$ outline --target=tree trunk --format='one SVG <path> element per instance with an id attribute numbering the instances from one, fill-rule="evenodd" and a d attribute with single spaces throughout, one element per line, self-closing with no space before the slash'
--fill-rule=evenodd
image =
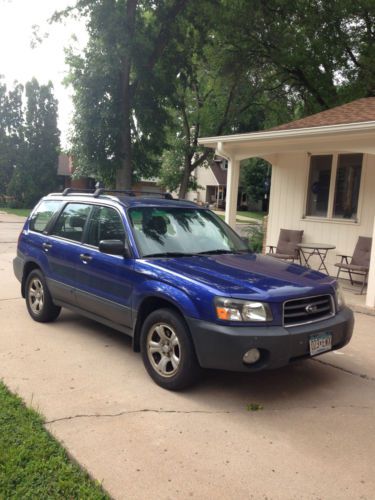
<path id="1" fill-rule="evenodd" d="M 133 167 L 132 162 L 131 124 L 131 114 L 132 110 L 131 101 L 131 94 L 132 90 L 130 80 L 132 60 L 132 40 L 134 35 L 137 3 L 138 0 L 128 0 L 126 3 L 126 38 L 127 52 L 123 59 L 120 76 L 121 80 L 121 87 L 122 111 L 123 119 L 121 135 L 120 167 L 116 174 L 116 189 L 130 190 L 132 187 L 132 171 Z"/>
<path id="2" fill-rule="evenodd" d="M 188 190 L 190 174 L 191 174 L 191 162 L 190 158 L 186 158 L 185 160 L 183 176 L 182 177 L 179 193 L 179 198 L 181 199 L 185 199 Z"/>

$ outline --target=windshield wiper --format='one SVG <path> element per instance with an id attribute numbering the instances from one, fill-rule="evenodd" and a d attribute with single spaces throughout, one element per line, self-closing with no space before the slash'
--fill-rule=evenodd
<path id="1" fill-rule="evenodd" d="M 214 249 L 216 250 L 211 250 L 199 252 L 198 255 L 208 254 L 212 255 L 217 254 L 235 254 L 240 252 L 238 252 L 233 250 L 223 249 Z"/>
<path id="2" fill-rule="evenodd" d="M 193 256 L 198 254 L 193 253 L 175 252 L 159 252 L 161 253 L 156 253 L 144 255 L 143 258 L 156 257 L 184 257 L 189 256 L 187 257 Z"/>

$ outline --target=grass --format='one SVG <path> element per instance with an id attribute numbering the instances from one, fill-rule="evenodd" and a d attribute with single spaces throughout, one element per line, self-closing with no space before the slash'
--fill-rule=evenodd
<path id="1" fill-rule="evenodd" d="M 266 214 L 266 212 L 262 212 L 242 211 L 237 211 L 236 218 L 236 222 L 241 223 L 245 222 L 242 217 L 246 217 L 250 219 L 256 219 L 261 221 L 264 217 Z M 223 220 L 225 220 L 225 214 L 218 214 L 219 217 Z M 238 216 L 242 216 L 239 220 Z"/>
<path id="2" fill-rule="evenodd" d="M 262 212 L 246 211 L 239 211 L 238 210 L 237 215 L 240 216 L 257 219 L 262 220 L 266 214 L 266 212 Z"/>
<path id="3" fill-rule="evenodd" d="M 7 213 L 16 215 L 26 217 L 28 216 L 31 210 L 31 209 L 12 208 L 6 207 L 0 207 L 0 211 L 6 212 Z"/>
<path id="4" fill-rule="evenodd" d="M 0 499 L 75 499 L 82 498 L 110 500 L 98 482 L 94 482 L 78 465 L 70 461 L 65 450 L 58 443 L 44 428 L 42 418 L 33 410 L 27 408 L 19 397 L 10 393 L 0 381 Z"/>

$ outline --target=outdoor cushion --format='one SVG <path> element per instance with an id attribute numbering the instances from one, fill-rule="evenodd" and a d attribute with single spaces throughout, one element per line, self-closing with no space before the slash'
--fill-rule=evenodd
<path id="1" fill-rule="evenodd" d="M 355 265 L 364 266 L 369 269 L 372 242 L 372 237 L 364 237 L 360 236 L 356 245 L 350 265 Z"/>
<path id="2" fill-rule="evenodd" d="M 268 254 L 270 255 L 277 258 L 284 259 L 291 259 L 293 260 L 297 257 L 293 254 L 289 254 L 273 253 Z"/>
<path id="3" fill-rule="evenodd" d="M 336 263 L 335 266 L 340 268 L 347 269 L 353 271 L 363 272 L 367 272 L 369 269 L 368 267 L 352 264 L 340 263 Z"/>
<path id="4" fill-rule="evenodd" d="M 298 251 L 297 244 L 301 243 L 304 230 L 298 230 L 280 229 L 280 233 L 275 255 L 279 254 L 284 255 L 292 255 L 292 258 L 298 258 Z"/>

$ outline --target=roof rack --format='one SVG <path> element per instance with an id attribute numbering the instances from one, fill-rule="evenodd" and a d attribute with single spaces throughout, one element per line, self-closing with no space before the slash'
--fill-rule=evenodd
<path id="1" fill-rule="evenodd" d="M 165 199 L 174 200 L 173 196 L 168 192 L 164 192 L 156 193 L 151 191 L 131 190 L 119 190 L 113 189 L 97 188 L 94 193 L 93 196 L 97 198 L 101 195 L 106 193 L 109 194 L 124 194 L 133 197 L 137 196 L 150 195 L 155 197 L 159 196 Z"/>
<path id="2" fill-rule="evenodd" d="M 161 197 L 168 200 L 173 200 L 177 201 L 179 198 L 173 198 L 172 194 L 168 192 L 164 192 L 156 193 L 151 191 L 131 190 L 124 190 L 108 189 L 100 187 L 93 189 L 83 189 L 65 188 L 62 193 L 62 196 L 67 196 L 71 194 L 78 194 L 80 193 L 85 194 L 89 194 L 96 198 L 103 194 L 122 194 L 133 197 L 137 196 L 150 195 L 156 197 Z"/>

